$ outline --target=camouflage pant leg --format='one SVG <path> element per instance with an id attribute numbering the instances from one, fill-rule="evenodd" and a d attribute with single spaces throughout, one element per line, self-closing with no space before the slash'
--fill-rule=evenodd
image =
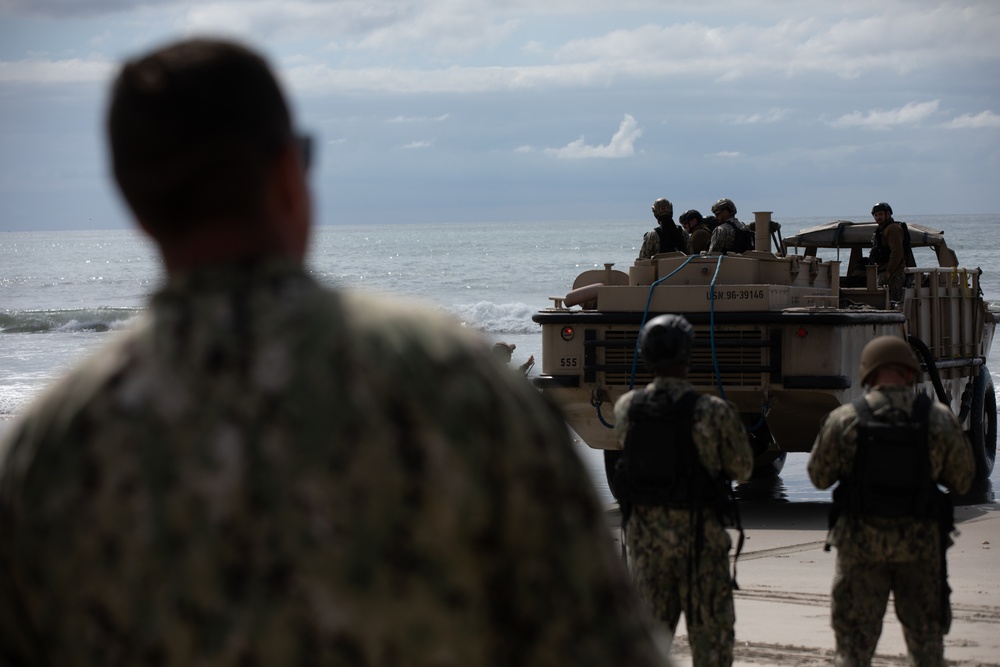
<path id="1" fill-rule="evenodd" d="M 694 667 L 728 667 L 732 664 L 735 616 L 728 557 L 729 543 L 721 528 L 717 529 L 718 534 L 705 540 L 701 556 L 694 561 L 688 561 L 692 540 L 687 531 L 664 530 L 648 530 L 637 522 L 627 532 L 633 581 L 654 615 L 674 634 L 682 609 L 685 615 Z"/>
<path id="2" fill-rule="evenodd" d="M 634 585 L 652 613 L 666 628 L 673 636 L 680 618 L 682 597 L 686 595 L 686 588 L 682 590 L 681 583 L 686 578 L 684 560 L 670 550 L 667 545 L 652 539 L 651 535 L 638 530 L 629 530 L 626 535 L 629 549 L 629 562 L 631 577 Z"/>
<path id="3" fill-rule="evenodd" d="M 888 565 L 861 561 L 857 562 L 846 562 L 838 555 L 832 591 L 831 619 L 836 641 L 835 666 L 840 667 L 862 667 L 870 665 L 881 633 L 883 620 L 892 583 L 892 575 Z"/>
<path id="4" fill-rule="evenodd" d="M 693 610 L 685 609 L 694 667 L 727 667 L 732 664 L 733 658 L 735 615 L 728 551 L 718 552 L 706 545 L 691 582 L 693 588 L 692 595 Z"/>
<path id="5" fill-rule="evenodd" d="M 903 269 L 900 269 L 890 275 L 887 281 L 884 277 L 884 274 L 880 275 L 878 282 L 879 286 L 888 286 L 889 290 L 889 295 L 890 301 L 902 302 L 906 279 L 906 275 Z"/>
<path id="6" fill-rule="evenodd" d="M 895 598 L 895 612 L 902 626 L 910 658 L 910 664 L 916 667 L 940 667 L 944 666 L 943 645 L 943 636 L 950 621 L 950 607 L 942 608 L 940 565 L 936 562 L 918 562 L 895 565 L 892 588 Z"/>

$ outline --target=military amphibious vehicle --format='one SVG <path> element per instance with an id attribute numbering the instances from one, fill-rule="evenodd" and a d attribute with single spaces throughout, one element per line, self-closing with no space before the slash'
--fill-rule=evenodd
<path id="1" fill-rule="evenodd" d="M 605 465 L 611 467 L 619 454 L 613 433 L 613 404 L 620 395 L 652 380 L 635 349 L 638 331 L 646 320 L 663 313 L 681 313 L 694 325 L 696 333 L 688 377 L 697 390 L 724 397 L 739 409 L 755 453 L 755 475 L 780 472 L 787 452 L 809 452 L 826 413 L 864 393 L 857 369 L 863 345 L 877 335 L 896 335 L 908 340 L 922 362 L 921 388 L 951 408 L 966 431 L 977 465 L 977 477 L 984 480 L 991 473 L 996 455 L 997 425 L 996 395 L 986 362 L 996 325 L 996 315 L 988 309 L 979 286 L 980 268 L 961 268 L 942 231 L 910 223 L 908 233 L 918 266 L 907 269 L 909 283 L 901 303 L 890 302 L 888 289 L 876 286 L 876 267 L 866 262 L 876 224 L 839 221 L 804 230 L 782 241 L 778 226 L 767 212 L 754 214 L 755 249 L 738 255 L 668 253 L 637 260 L 623 272 L 611 264 L 579 274 L 569 294 L 550 298 L 552 305 L 532 315 L 543 331 L 541 370 L 534 383 L 563 407 L 570 427 L 592 448 L 605 450 Z"/>

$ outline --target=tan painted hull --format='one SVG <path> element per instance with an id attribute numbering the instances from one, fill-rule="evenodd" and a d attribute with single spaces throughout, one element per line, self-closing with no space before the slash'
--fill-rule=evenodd
<path id="1" fill-rule="evenodd" d="M 732 256 L 667 254 L 636 262 L 625 273 L 610 266 L 578 275 L 568 304 L 565 297 L 552 297 L 553 307 L 537 312 L 533 319 L 543 327 L 543 352 L 537 385 L 562 405 L 571 427 L 594 449 L 617 449 L 612 430 L 614 401 L 625 392 L 651 380 L 640 361 L 636 361 L 635 341 L 641 324 L 659 313 L 683 313 L 695 325 L 696 335 L 689 378 L 698 390 L 723 396 L 736 405 L 749 429 L 765 433 L 769 452 L 809 452 L 822 420 L 830 410 L 864 393 L 856 371 L 861 350 L 870 339 L 879 335 L 912 336 L 926 346 L 931 364 L 921 382 L 969 424 L 968 396 L 988 356 L 996 320 L 979 293 L 978 270 L 961 270 L 939 231 L 911 226 L 911 238 L 933 249 L 943 266 L 910 269 L 914 279 L 901 304 L 889 304 L 887 290 L 875 286 L 873 268 L 867 270 L 857 262 L 870 243 L 872 227 L 840 221 L 793 236 L 778 254 L 759 250 Z M 843 276 L 839 259 L 823 260 L 825 253 L 850 252 L 852 258 Z M 863 282 L 847 288 L 845 278 L 861 274 Z M 757 224 L 769 225 L 769 215 Z"/>

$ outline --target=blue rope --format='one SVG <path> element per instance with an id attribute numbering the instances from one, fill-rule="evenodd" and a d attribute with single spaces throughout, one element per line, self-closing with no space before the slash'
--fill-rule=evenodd
<path id="1" fill-rule="evenodd" d="M 720 255 L 717 264 L 715 273 L 710 284 L 710 330 L 711 352 L 716 380 L 719 390 L 720 396 L 724 401 L 726 398 L 723 386 L 721 380 L 715 342 L 715 322 L 714 318 L 715 314 L 714 305 L 715 284 L 725 255 Z"/>
<path id="2" fill-rule="evenodd" d="M 720 255 L 717 265 L 716 270 L 710 285 L 710 331 L 711 351 L 715 376 L 720 395 L 723 400 L 727 400 L 721 378 L 715 342 L 714 299 L 714 289 L 722 261 L 726 255 Z M 754 432 L 765 424 L 768 405 L 766 400 L 762 402 L 761 415 L 759 421 L 751 427 L 743 427 L 749 432 Z"/>
<path id="3" fill-rule="evenodd" d="M 614 428 L 614 425 L 606 421 L 601 413 L 601 409 L 602 401 L 595 401 L 594 403 L 599 421 L 603 425 L 607 428 L 612 429 Z"/>
<path id="4" fill-rule="evenodd" d="M 693 255 L 688 257 L 685 261 L 673 271 L 667 275 L 653 282 L 650 287 L 645 308 L 639 330 L 645 325 L 649 312 L 653 291 L 657 286 L 674 275 L 698 255 Z M 633 390 L 635 379 L 639 354 L 639 347 L 638 342 L 639 338 L 637 335 L 636 344 L 634 350 L 632 367 L 630 375 L 629 390 Z M 603 425 L 607 428 L 614 428 L 614 425 L 607 422 L 604 418 L 601 412 L 602 401 L 591 401 L 595 407 L 599 421 Z"/>
<path id="5" fill-rule="evenodd" d="M 699 255 L 691 255 L 679 266 L 674 271 L 652 283 L 648 292 L 647 301 L 639 329 L 640 333 L 645 324 L 648 316 L 654 289 L 660 284 L 670 278 L 678 272 Z M 636 343 L 634 348 L 633 361 L 630 377 L 629 390 L 633 389 L 637 368 L 637 364 L 639 356 L 639 336 L 637 335 Z"/>
<path id="6" fill-rule="evenodd" d="M 711 351 L 716 382 L 722 399 L 727 400 L 722 382 L 715 343 L 714 298 L 716 281 L 725 255 L 720 255 L 717 264 L 710 286 L 710 333 Z M 697 256 L 690 256 L 687 260 L 669 274 L 651 284 L 645 308 L 639 330 L 645 325 L 648 315 L 654 288 L 674 275 Z M 633 389 L 636 374 L 639 355 L 639 340 L 637 336 L 633 357 L 633 362 L 630 377 L 629 390 Z M 764 401 L 761 408 L 761 415 L 759 421 L 751 427 L 744 426 L 745 430 L 752 432 L 757 430 L 766 423 L 766 416 L 768 408 L 768 402 Z M 611 430 L 615 426 L 605 420 L 601 411 L 602 401 L 593 401 L 600 423 Z"/>

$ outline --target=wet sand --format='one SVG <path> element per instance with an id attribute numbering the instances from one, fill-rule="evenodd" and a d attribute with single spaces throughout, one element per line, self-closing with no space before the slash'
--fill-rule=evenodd
<path id="1" fill-rule="evenodd" d="M 740 503 L 747 540 L 737 568 L 740 590 L 735 593 L 736 627 L 735 665 L 791 665 L 806 667 L 832 664 L 834 639 L 829 619 L 829 593 L 833 578 L 835 553 L 824 551 L 829 504 L 825 502 L 778 503 L 770 501 Z M 945 656 L 949 665 L 962 667 L 1000 665 L 1000 539 L 1000 506 L 993 504 L 956 506 L 956 523 L 960 533 L 948 553 L 953 621 L 950 633 L 945 638 Z M 873 666 L 907 665 L 905 642 L 890 600 Z M 683 619 L 672 651 L 677 667 L 689 667 L 691 662 Z M 613 506 L 607 514 L 613 537 L 617 540 L 618 511 Z"/>

